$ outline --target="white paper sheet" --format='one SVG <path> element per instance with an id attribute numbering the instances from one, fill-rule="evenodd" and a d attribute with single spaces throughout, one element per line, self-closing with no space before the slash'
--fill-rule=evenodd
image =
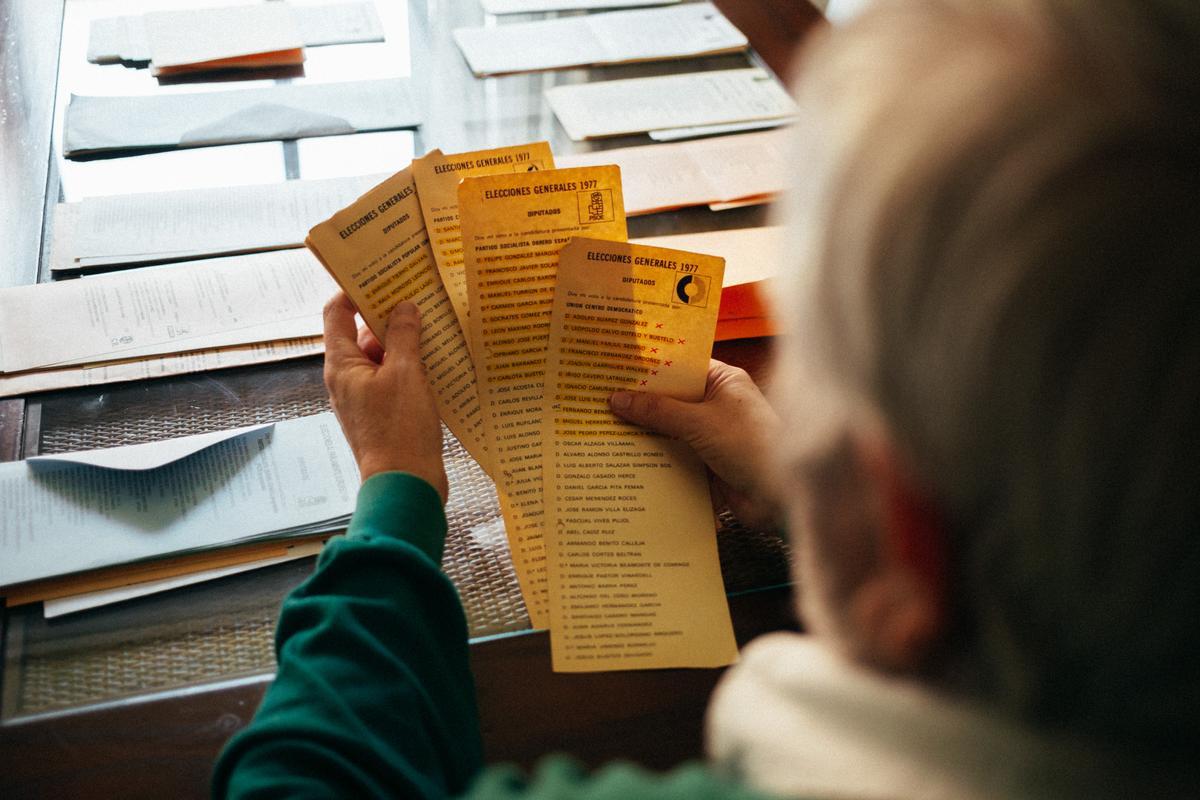
<path id="1" fill-rule="evenodd" d="M 270 428 L 232 438 L 157 469 L 136 472 L 70 464 L 41 464 L 19 461 L 0 465 L 0 563 L 0 585 L 7 585 L 273 535 L 313 533 L 338 527 L 352 514 L 359 481 L 354 459 L 332 412 L 281 422 Z"/>
<path id="2" fill-rule="evenodd" d="M 319 554 L 325 543 L 298 544 L 288 548 L 287 554 L 240 564 L 206 570 L 178 576 L 136 583 L 114 588 L 94 591 L 43 601 L 43 616 L 47 619 L 57 618 L 68 614 L 75 613 L 213 580 Z"/>
<path id="3" fill-rule="evenodd" d="M 156 263 L 303 246 L 304 237 L 315 220 L 325 219 L 387 176 L 365 175 L 317 180 L 296 180 L 270 184 L 105 196 L 56 206 L 50 268 L 57 273 L 91 268 Z"/>
<path id="4" fill-rule="evenodd" d="M 0 375 L 0 398 L 25 396 L 37 393 L 86 386 L 95 386 L 137 380 L 149 380 L 165 377 L 276 362 L 318 355 L 324 352 L 323 338 L 319 335 L 287 340 L 258 342 L 122 361 Z"/>
<path id="5" fill-rule="evenodd" d="M 647 6 L 664 6 L 679 3 L 681 0 L 481 0 L 481 5 L 486 13 L 497 15 L 576 10 L 614 9 Z"/>
<path id="6" fill-rule="evenodd" d="M 747 47 L 747 39 L 710 2 L 699 2 L 658 9 L 642 9 L 495 26 L 455 29 L 454 37 L 474 73 L 484 75 L 553 69 L 582 65 L 661 60 L 741 50 Z"/>
<path id="7" fill-rule="evenodd" d="M 681 127 L 789 117 L 795 113 L 796 105 L 781 85 L 763 69 L 750 68 L 558 86 L 546 90 L 545 95 L 556 115 L 572 139 L 579 140 Z"/>
<path id="8" fill-rule="evenodd" d="M 296 249 L 124 271 L 91 278 L 0 289 L 0 368 L 4 373 L 150 356 L 320 334 L 323 305 L 338 290 L 314 256 L 306 250 Z M 53 335 L 53 321 L 70 321 L 70 335 Z"/>
<path id="9" fill-rule="evenodd" d="M 309 47 L 338 44 L 384 41 L 384 33 L 373 2 L 357 2 L 291 6 L 280 1 L 257 6 L 243 6 L 219 10 L 231 12 L 260 8 L 264 5 L 277 6 L 289 9 L 304 46 Z M 142 62 L 151 60 L 151 47 L 143 14 L 117 17 L 99 18 L 92 21 L 89 37 L 87 59 L 94 63 Z M 225 30 L 206 30 L 205 35 L 222 37 Z"/>
<path id="10" fill-rule="evenodd" d="M 247 6 L 151 11 L 143 16 L 154 75 L 166 69 L 234 58 L 303 49 L 304 43 L 291 8 L 280 1 Z"/>
<path id="11" fill-rule="evenodd" d="M 416 127 L 420 121 L 406 78 L 335 83 L 279 85 L 264 88 L 138 96 L 72 96 L 66 112 L 64 154 L 69 158 L 132 149 L 171 149 L 243 142 L 283 140 L 366 131 Z"/>
<path id="12" fill-rule="evenodd" d="M 684 142 L 602 150 L 565 156 L 558 159 L 560 166 L 589 166 L 616 163 L 621 169 L 627 214 L 642 214 L 683 207 L 731 201 L 753 196 L 773 194 L 784 190 L 787 184 L 790 135 L 785 131 L 770 131 Z"/>

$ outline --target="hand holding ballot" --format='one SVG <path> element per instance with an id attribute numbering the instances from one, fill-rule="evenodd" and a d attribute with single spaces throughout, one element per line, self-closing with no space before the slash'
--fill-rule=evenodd
<path id="1" fill-rule="evenodd" d="M 717 490 L 743 512 L 765 508 L 753 481 L 775 417 L 744 373 L 717 368 L 706 379 L 726 267 L 725 257 L 626 241 L 621 170 L 605 163 L 558 170 L 545 143 L 458 154 L 431 151 L 310 231 L 306 244 L 343 289 L 325 309 L 326 379 L 331 399 L 363 477 L 395 471 L 417 475 L 447 497 L 439 416 L 495 481 L 514 567 L 533 627 L 549 627 L 556 671 L 719 666 L 736 660 L 703 457 L 718 477 Z M 609 396 L 618 388 L 637 392 L 626 408 L 609 407 Z M 644 611 L 630 616 L 628 591 L 652 600 Z M 731 424 L 729 417 L 745 410 L 761 417 L 745 425 Z M 679 407 L 679 421 L 664 420 L 660 411 Z M 670 531 L 657 524 L 666 514 L 675 521 Z M 355 330 L 356 309 L 367 327 Z M 595 594 L 609 585 L 632 588 Z"/>
<path id="2" fill-rule="evenodd" d="M 622 391 L 614 393 L 608 402 L 612 411 L 622 419 L 681 440 L 693 449 L 710 470 L 714 507 L 729 507 L 740 521 L 754 528 L 781 529 L 782 523 L 773 487 L 765 475 L 770 460 L 771 444 L 779 429 L 779 418 L 746 371 L 712 359 L 709 368 L 703 401 L 690 402 L 652 393 Z"/>
<path id="3" fill-rule="evenodd" d="M 376 362 L 361 345 L 354 321 L 354 309 L 345 293 L 338 292 L 325 308 L 325 380 L 332 404 L 356 460 L 363 480 L 379 472 L 402 471 L 420 477 L 436 488 L 444 502 L 448 495 L 448 484 L 442 457 L 442 436 L 436 404 L 420 358 L 421 313 L 411 301 L 397 304 L 389 317 L 381 362 Z"/>

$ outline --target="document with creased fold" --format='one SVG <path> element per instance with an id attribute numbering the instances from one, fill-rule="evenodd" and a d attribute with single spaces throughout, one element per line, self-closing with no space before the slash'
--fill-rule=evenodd
<path id="1" fill-rule="evenodd" d="M 149 11 L 143 17 L 149 47 L 152 74 L 159 76 L 236 67 L 261 67 L 301 64 L 304 60 L 304 42 L 291 7 L 283 2 L 272 2 L 247 6 Z"/>
<path id="2" fill-rule="evenodd" d="M 89 278 L 0 289 L 0 373 L 121 360 L 320 334 L 322 306 L 337 288 L 309 251 L 296 249 L 125 271 Z M 47 320 L 70 320 L 70 335 L 48 335 Z"/>
<path id="3" fill-rule="evenodd" d="M 31 464 L 75 464 L 117 470 L 142 471 L 158 468 L 195 454 L 216 444 L 244 435 L 267 430 L 275 423 L 266 423 L 226 430 L 201 433 L 162 441 L 68 453 L 32 456 L 26 460 Z"/>
<path id="4" fill-rule="evenodd" d="M 173 149 L 244 142 L 282 140 L 419 126 L 420 120 L 406 77 L 336 83 L 308 83 L 262 88 L 136 96 L 72 96 L 66 112 L 64 154 L 70 158 L 128 150 Z"/>
<path id="5" fill-rule="evenodd" d="M 275 11 L 285 11 L 298 31 L 302 45 L 308 47 L 351 43 L 384 41 L 384 33 L 373 2 L 332 3 L 317 5 L 291 5 L 282 1 L 204 10 L 209 15 L 196 26 L 194 20 L 185 20 L 175 14 L 186 15 L 188 11 L 174 11 L 150 12 L 161 15 L 167 25 L 187 31 L 193 40 L 192 45 L 228 49 L 224 40 L 230 31 L 241 29 L 254 20 L 264 6 L 279 7 Z M 93 19 L 90 28 L 87 59 L 92 63 L 151 62 L 151 44 L 146 21 L 149 14 Z"/>
<path id="6" fill-rule="evenodd" d="M 479 382 L 486 436 L 493 453 L 492 477 L 496 482 L 512 554 L 526 604 L 535 628 L 548 624 L 541 482 L 541 409 L 550 309 L 554 294 L 559 249 L 574 235 L 623 240 L 627 237 L 619 168 L 606 166 L 463 179 L 459 189 L 459 205 L 470 308 L 469 329 Z"/>
<path id="7" fill-rule="evenodd" d="M 437 268 L 463 330 L 467 331 L 469 310 L 458 207 L 458 184 L 463 178 L 487 175 L 546 170 L 556 167 L 548 142 L 538 143 L 447 155 L 436 149 L 413 162 L 412 169 Z"/>
<path id="8" fill-rule="evenodd" d="M 576 238 L 561 250 L 546 366 L 543 427 L 547 551 L 549 566 L 552 656 L 556 672 L 679 667 L 716 667 L 735 662 L 737 654 L 719 563 L 708 480 L 704 465 L 687 444 L 620 421 L 609 411 L 608 398 L 615 390 L 651 391 L 693 401 L 703 398 L 724 268 L 721 258 L 642 245 Z"/>
<path id="9" fill-rule="evenodd" d="M 613 163 L 621 167 L 628 215 L 634 215 L 782 192 L 787 183 L 790 136 L 784 131 L 770 131 L 683 142 L 601 150 L 564 156 L 559 161 L 561 167 Z"/>
<path id="10" fill-rule="evenodd" d="M 497 15 L 579 10 L 614 9 L 647 6 L 661 6 L 677 4 L 681 0 L 481 0 L 481 5 L 486 13 Z"/>
<path id="11" fill-rule="evenodd" d="M 136 381 L 246 366 L 271 363 L 318 355 L 324 352 L 323 337 L 318 335 L 290 339 L 257 342 L 118 361 L 99 362 L 94 364 L 0 374 L 0 398 L 21 396 L 70 388 Z M 321 324 L 317 317 L 313 323 Z"/>
<path id="12" fill-rule="evenodd" d="M 576 66 L 674 59 L 740 51 L 748 46 L 747 39 L 710 2 L 696 2 L 661 8 L 611 12 L 504 25 L 455 29 L 454 38 L 475 75 L 486 75 L 554 69 Z"/>
<path id="13" fill-rule="evenodd" d="M 51 250 L 51 270 L 61 273 L 107 267 L 162 263 L 285 248 L 300 248 L 313 221 L 326 218 L 384 179 L 387 175 L 365 175 L 313 180 L 295 180 L 269 184 L 101 196 L 56 206 L 54 225 L 55 246 Z"/>
<path id="14" fill-rule="evenodd" d="M 0 586 L 266 537 L 317 533 L 342 527 L 353 510 L 359 479 L 354 459 L 332 412 L 291 420 L 237 435 L 160 467 L 134 471 L 79 464 L 22 461 L 0 464 L 0 552 Z"/>
<path id="15" fill-rule="evenodd" d="M 789 117 L 795 114 L 796 105 L 784 88 L 766 70 L 749 68 L 556 86 L 544 91 L 547 100 L 570 137 L 579 140 L 645 132 L 659 129 Z"/>
<path id="16" fill-rule="evenodd" d="M 421 311 L 422 325 L 421 355 L 441 418 L 468 451 L 486 470 L 488 457 L 474 369 L 463 332 L 437 270 L 411 170 L 409 166 L 371 189 L 354 203 L 312 228 L 305 243 L 351 299 L 364 321 L 381 342 L 385 342 L 388 317 L 398 303 L 412 300 Z"/>

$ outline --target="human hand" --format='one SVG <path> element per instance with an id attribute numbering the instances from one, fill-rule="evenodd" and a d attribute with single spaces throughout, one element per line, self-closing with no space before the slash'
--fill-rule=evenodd
<path id="1" fill-rule="evenodd" d="M 384 348 L 368 329 L 356 330 L 354 306 L 343 292 L 339 292 L 324 306 L 325 354 L 324 378 L 333 408 L 357 462 L 362 480 L 382 471 L 405 471 L 429 482 L 446 502 L 448 483 L 443 463 L 440 419 L 420 356 L 420 312 L 412 302 L 399 303 L 389 318 Z"/>
<path id="2" fill-rule="evenodd" d="M 770 449 L 780 427 L 779 418 L 746 371 L 715 360 L 710 361 L 704 398 L 698 402 L 688 402 L 650 393 L 616 392 L 610 398 L 610 409 L 620 418 L 678 439 L 690 445 L 709 468 L 715 503 L 723 501 L 742 522 L 752 527 L 770 529 L 781 528 L 781 515 L 768 472 Z"/>

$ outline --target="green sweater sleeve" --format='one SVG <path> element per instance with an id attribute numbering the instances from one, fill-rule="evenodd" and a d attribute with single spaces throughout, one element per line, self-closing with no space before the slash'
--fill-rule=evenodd
<path id="1" fill-rule="evenodd" d="M 333 539 L 325 548 L 311 577 L 294 590 L 282 606 L 276 638 L 278 672 L 252 723 L 226 746 L 216 765 L 213 782 L 214 797 L 377 797 L 440 798 L 463 792 L 481 768 L 482 757 L 474 690 L 468 663 L 466 621 L 455 590 L 439 567 L 447 527 L 439 496 L 427 482 L 405 473 L 384 473 L 369 478 L 360 489 L 357 507 L 346 536 Z"/>
<path id="2" fill-rule="evenodd" d="M 466 622 L 457 594 L 439 567 L 447 527 L 439 496 L 426 482 L 405 473 L 383 473 L 364 482 L 347 535 L 330 541 L 312 574 L 283 603 L 276 635 L 278 672 L 251 724 L 228 743 L 215 766 L 212 795 L 219 798 L 387 797 L 436 798 L 463 796 L 476 800 L 623 800 L 631 797 L 665 800 L 746 800 L 756 796 L 694 764 L 659 776 L 629 765 L 612 765 L 589 775 L 563 756 L 546 759 L 531 779 L 510 766 L 482 770 L 481 744 L 473 683 L 468 664 Z"/>

